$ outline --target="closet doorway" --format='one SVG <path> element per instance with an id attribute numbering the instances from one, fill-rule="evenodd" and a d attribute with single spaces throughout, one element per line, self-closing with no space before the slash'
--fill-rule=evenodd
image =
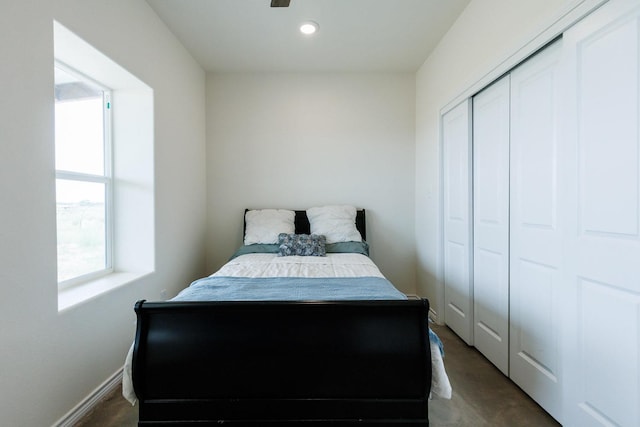
<path id="1" fill-rule="evenodd" d="M 558 118 L 559 68 L 562 40 L 557 40 L 508 73 L 443 117 L 445 181 L 445 321 L 457 333 L 478 350 L 556 418 L 561 416 L 560 357 L 559 350 L 562 262 L 558 189 L 562 178 L 558 160 L 559 122 Z M 468 176 L 460 177 L 460 169 L 471 171 Z M 465 107 L 469 110 L 468 120 L 463 122 Z M 469 212 L 467 224 L 463 219 L 461 212 Z M 470 231 L 461 239 L 461 233 L 467 226 Z"/>

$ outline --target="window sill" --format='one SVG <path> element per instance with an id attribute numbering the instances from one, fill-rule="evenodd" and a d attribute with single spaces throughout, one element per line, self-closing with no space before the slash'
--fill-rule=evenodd
<path id="1" fill-rule="evenodd" d="M 112 273 L 105 276 L 82 283 L 59 291 L 58 294 L 58 311 L 60 312 L 87 301 L 112 290 L 132 282 L 148 274 L 149 273 L 139 273 L 118 272 Z"/>

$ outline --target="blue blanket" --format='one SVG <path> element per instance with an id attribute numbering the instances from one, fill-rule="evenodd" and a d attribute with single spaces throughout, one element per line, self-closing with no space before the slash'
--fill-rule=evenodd
<path id="1" fill-rule="evenodd" d="M 262 278 L 229 277 L 216 276 L 198 279 L 177 295 L 173 301 L 262 301 L 266 300 L 283 301 L 329 300 L 389 300 L 406 299 L 405 295 L 399 291 L 386 279 L 377 277 L 329 278 L 272 277 Z"/>

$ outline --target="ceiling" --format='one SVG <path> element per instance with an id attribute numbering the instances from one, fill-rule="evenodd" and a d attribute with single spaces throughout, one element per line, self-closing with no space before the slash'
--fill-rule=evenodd
<path id="1" fill-rule="evenodd" d="M 146 0 L 149 4 L 206 71 L 217 72 L 329 72 L 416 71 L 469 2 L 469 0 L 291 0 L 290 7 L 270 8 L 270 0 Z M 319 23 L 319 30 L 314 36 L 304 36 L 298 29 L 301 23 L 310 20 Z"/>

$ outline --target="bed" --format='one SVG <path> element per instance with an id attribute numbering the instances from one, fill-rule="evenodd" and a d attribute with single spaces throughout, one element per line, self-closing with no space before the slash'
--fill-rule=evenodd
<path id="1" fill-rule="evenodd" d="M 450 398 L 451 391 L 442 362 L 441 344 L 428 327 L 429 302 L 424 299 L 409 299 L 387 281 L 367 255 L 365 210 L 342 206 L 315 208 L 320 211 L 245 210 L 244 244 L 225 265 L 212 275 L 194 282 L 171 301 L 161 302 L 138 301 L 135 306 L 137 321 L 135 341 L 125 364 L 123 394 L 132 402 L 139 401 L 139 426 L 196 426 L 226 424 L 237 426 L 280 425 L 374 425 L 383 426 L 428 425 L 428 400 L 430 396 Z M 280 220 L 259 222 L 275 212 L 286 216 L 286 228 Z M 279 233 L 274 244 L 273 228 Z"/>

